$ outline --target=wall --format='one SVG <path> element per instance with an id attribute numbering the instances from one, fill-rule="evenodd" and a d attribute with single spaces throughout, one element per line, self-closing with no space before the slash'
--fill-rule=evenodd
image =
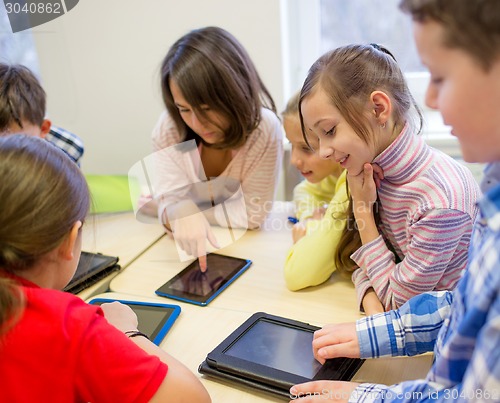
<path id="1" fill-rule="evenodd" d="M 84 139 L 86 148 L 82 168 L 85 173 L 104 174 L 124 174 L 137 161 L 151 152 L 150 134 L 163 108 L 159 86 L 159 65 L 170 45 L 189 30 L 209 25 L 219 25 L 234 34 L 245 46 L 279 107 L 283 104 L 282 55 L 279 0 L 253 0 L 248 2 L 231 0 L 148 0 L 143 2 L 118 0 L 81 0 L 77 6 L 66 15 L 33 29 L 34 36 L 40 60 L 41 78 L 48 95 L 48 113 L 53 122 L 74 132 Z"/>

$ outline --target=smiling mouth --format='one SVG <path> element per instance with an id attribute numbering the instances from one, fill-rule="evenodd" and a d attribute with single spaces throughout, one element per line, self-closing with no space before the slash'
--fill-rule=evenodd
<path id="1" fill-rule="evenodd" d="M 349 154 L 347 155 L 346 156 L 342 158 L 337 160 L 337 161 L 339 164 L 343 164 L 347 159 L 350 155 Z"/>

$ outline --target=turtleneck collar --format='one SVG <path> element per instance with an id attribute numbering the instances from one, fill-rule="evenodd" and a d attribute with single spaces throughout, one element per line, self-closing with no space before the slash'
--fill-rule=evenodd
<path id="1" fill-rule="evenodd" d="M 428 168 L 432 161 L 432 151 L 423 138 L 412 133 L 409 129 L 409 125 L 406 124 L 396 139 L 381 153 L 372 161 L 377 164 L 383 169 L 384 175 L 384 179 L 395 184 L 401 184 L 413 181 L 417 177 Z"/>

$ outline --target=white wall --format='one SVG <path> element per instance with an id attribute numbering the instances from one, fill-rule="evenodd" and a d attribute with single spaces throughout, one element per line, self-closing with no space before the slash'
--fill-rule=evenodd
<path id="1" fill-rule="evenodd" d="M 119 0 L 83 0 L 68 14 L 33 29 L 34 36 L 40 60 L 41 79 L 48 96 L 48 114 L 54 123 L 74 132 L 84 139 L 86 150 L 82 166 L 84 173 L 109 174 L 125 174 L 134 163 L 151 152 L 150 134 L 163 107 L 159 83 L 159 66 L 170 45 L 189 30 L 209 25 L 215 25 L 225 28 L 238 38 L 248 51 L 279 109 L 283 104 L 282 56 L 280 10 L 280 0 L 149 0 L 141 1 Z"/>

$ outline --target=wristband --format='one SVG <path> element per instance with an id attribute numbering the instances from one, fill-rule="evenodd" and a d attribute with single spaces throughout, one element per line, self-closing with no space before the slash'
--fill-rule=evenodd
<path id="1" fill-rule="evenodd" d="M 144 337 L 149 340 L 149 337 L 145 334 L 137 330 L 133 330 L 131 331 L 127 331 L 123 333 L 130 338 L 131 338 L 135 337 L 140 336 Z"/>

